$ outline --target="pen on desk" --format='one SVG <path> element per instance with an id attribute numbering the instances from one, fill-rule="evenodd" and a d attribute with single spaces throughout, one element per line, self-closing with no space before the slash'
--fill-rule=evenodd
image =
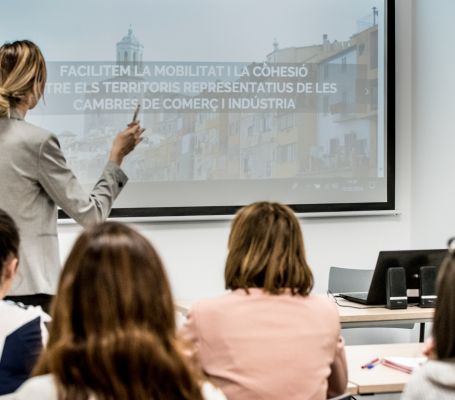
<path id="1" fill-rule="evenodd" d="M 379 358 L 376 358 L 367 363 L 361 366 L 362 369 L 366 369 L 366 368 L 370 369 L 374 367 L 375 363 L 377 363 L 379 360 Z"/>

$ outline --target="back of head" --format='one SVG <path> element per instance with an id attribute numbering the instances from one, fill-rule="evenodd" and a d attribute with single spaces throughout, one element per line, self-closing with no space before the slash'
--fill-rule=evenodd
<path id="1" fill-rule="evenodd" d="M 308 295 L 313 287 L 313 276 L 306 260 L 302 233 L 298 219 L 290 208 L 282 204 L 266 202 L 258 202 L 242 208 L 238 212 L 232 224 L 228 245 L 228 254 L 225 271 L 225 280 L 226 288 L 234 290 L 240 288 L 247 290 L 254 287 L 263 288 L 264 291 L 274 294 L 282 293 L 286 289 L 290 289 L 293 294 Z"/>
<path id="2" fill-rule="evenodd" d="M 42 95 L 47 75 L 45 61 L 40 49 L 32 41 L 25 40 L 6 43 L 0 47 L 0 117 L 9 117 L 13 109 L 30 94 L 34 96 L 37 102 Z"/>
<path id="3" fill-rule="evenodd" d="M 13 219 L 4 211 L 0 209 L 0 276 L 3 276 L 3 267 L 8 257 L 12 256 L 16 258 L 18 257 L 19 247 L 19 242 L 20 242 L 18 229 Z"/>
<path id="4" fill-rule="evenodd" d="M 168 281 L 160 258 L 149 242 L 140 234 L 127 226 L 113 222 L 106 222 L 84 232 L 77 240 L 65 264 L 52 310 L 53 318 L 47 350 L 43 354 L 35 370 L 36 374 L 51 373 L 55 375 L 65 399 L 79 399 L 91 392 L 99 399 L 132 398 L 136 399 L 165 398 L 200 399 L 199 387 L 178 349 L 175 332 L 174 306 Z"/>
<path id="5" fill-rule="evenodd" d="M 438 359 L 455 359 L 455 248 L 451 248 L 455 243 L 455 238 L 449 239 L 449 252 L 443 261 L 439 269 L 436 281 L 436 288 L 437 300 L 433 328 L 433 336 L 435 343 L 436 354 Z"/>

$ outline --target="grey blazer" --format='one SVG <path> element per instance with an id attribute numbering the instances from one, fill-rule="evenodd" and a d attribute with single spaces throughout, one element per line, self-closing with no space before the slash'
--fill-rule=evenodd
<path id="1" fill-rule="evenodd" d="M 90 194 L 86 193 L 68 166 L 60 148 L 59 142 L 55 135 L 19 119 L 0 118 L 0 208 L 9 213 L 16 222 L 20 230 L 21 242 L 18 272 L 10 295 L 27 295 L 40 293 L 51 294 L 55 293 L 60 271 L 59 244 L 57 234 L 57 206 L 61 207 L 65 212 L 84 227 L 103 220 L 108 216 L 114 201 L 127 181 L 127 177 L 115 163 L 109 161 Z"/>

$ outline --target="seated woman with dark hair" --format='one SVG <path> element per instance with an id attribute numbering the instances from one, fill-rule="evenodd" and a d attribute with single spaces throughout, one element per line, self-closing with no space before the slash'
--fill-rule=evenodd
<path id="1" fill-rule="evenodd" d="M 36 376 L 24 384 L 11 398 L 25 400 L 77 400 L 81 399 L 114 400 L 132 399 L 136 400 L 169 399 L 196 400 L 223 400 L 225 395 L 208 383 L 201 385 L 182 354 L 175 332 L 174 304 L 166 275 L 159 256 L 149 242 L 140 234 L 124 225 L 113 222 L 107 222 L 86 231 L 77 240 L 65 264 L 60 280 L 57 294 L 52 306 L 53 322 L 51 326 L 48 346 L 40 358 L 34 372 Z"/>
<path id="2" fill-rule="evenodd" d="M 43 312 L 40 307 L 27 307 L 12 302 L 0 300 L 0 395 L 14 392 L 29 376 L 47 337 L 47 331 L 43 323 L 50 320 L 49 316 Z M 16 224 L 8 214 L 0 209 L 0 299 L 3 299 L 8 292 L 15 277 L 18 264 L 19 234 Z"/>
<path id="3" fill-rule="evenodd" d="M 436 282 L 437 301 L 435 310 L 432 337 L 426 342 L 425 354 L 430 358 L 428 362 L 413 373 L 404 391 L 402 400 L 447 400 L 455 398 L 455 275 L 455 238 L 450 238 L 449 243 L 449 252 L 439 269 Z"/>
<path id="4" fill-rule="evenodd" d="M 320 400 L 343 393 L 347 384 L 347 370 L 343 342 L 340 336 L 340 323 L 336 305 L 326 298 L 311 295 L 313 276 L 306 260 L 300 224 L 290 208 L 276 203 L 260 202 L 242 208 L 237 214 L 233 222 L 228 244 L 228 255 L 225 268 L 225 285 L 231 292 L 218 298 L 198 302 L 192 306 L 182 336 L 195 347 L 193 356 L 213 383 L 222 389 L 228 399 L 243 400 L 251 399 L 272 400 Z"/>

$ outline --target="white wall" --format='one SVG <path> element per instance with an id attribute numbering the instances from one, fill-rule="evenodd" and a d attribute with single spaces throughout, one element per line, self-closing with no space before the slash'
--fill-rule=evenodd
<path id="1" fill-rule="evenodd" d="M 325 292 L 327 287 L 328 271 L 331 265 L 367 268 L 373 267 L 377 257 L 378 251 L 386 249 L 406 249 L 412 247 L 415 243 L 422 247 L 431 246 L 431 242 L 413 232 L 411 241 L 411 217 L 416 215 L 412 212 L 416 199 L 411 197 L 413 179 L 412 151 L 414 147 L 412 136 L 413 116 L 412 112 L 413 86 L 412 41 L 413 33 L 413 0 L 397 0 L 397 44 L 396 99 L 397 105 L 396 116 L 396 208 L 402 213 L 397 216 L 355 217 L 308 219 L 301 220 L 309 262 L 314 271 L 316 284 L 315 291 L 321 293 Z M 167 267 L 176 299 L 189 300 L 216 295 L 223 292 L 223 272 L 229 226 L 229 221 L 209 221 L 207 222 L 177 222 L 135 223 L 135 227 L 151 240 L 159 251 Z M 409 341 L 409 331 L 384 329 L 363 330 L 357 329 L 343 332 L 349 343 L 384 342 L 387 334 L 387 341 Z M 66 256 L 80 230 L 75 224 L 61 224 L 59 229 L 62 259 Z M 423 150 L 426 145 L 419 142 Z M 412 226 L 418 225 L 414 220 Z"/>
<path id="2" fill-rule="evenodd" d="M 325 292 L 328 278 L 328 270 L 331 265 L 365 268 L 373 267 L 379 250 L 390 249 L 406 249 L 410 247 L 411 187 L 411 178 L 412 74 L 411 54 L 412 32 L 412 0 L 399 0 L 397 7 L 397 127 L 396 148 L 397 172 L 396 195 L 397 209 L 402 213 L 398 216 L 354 217 L 335 218 L 305 219 L 302 223 L 309 261 L 315 274 L 316 292 Z M 145 234 L 157 247 L 167 267 L 176 298 L 188 300 L 219 294 L 223 291 L 223 272 L 229 226 L 229 222 L 223 221 L 202 222 L 136 223 L 135 227 Z M 66 255 L 80 229 L 74 225 L 60 225 L 59 231 L 63 259 Z"/>
<path id="3" fill-rule="evenodd" d="M 412 214 L 411 234 L 412 244 L 416 246 L 445 247 L 448 238 L 455 235 L 455 185 L 452 180 L 452 175 L 455 168 L 455 128 L 454 124 L 455 110 L 455 54 L 452 43 L 455 32 L 455 0 L 438 0 L 437 2 L 425 0 L 416 0 L 415 12 L 414 89 L 414 136 L 412 145 L 413 164 L 412 179 L 413 183 L 412 198 Z"/>
<path id="4" fill-rule="evenodd" d="M 413 75 L 412 54 L 413 32 L 413 0 L 397 0 L 397 10 L 396 111 L 396 209 L 400 211 L 399 216 L 382 216 L 304 219 L 302 223 L 308 258 L 315 275 L 315 291 L 322 294 L 327 290 L 328 272 L 330 265 L 364 268 L 373 268 L 379 250 L 412 248 L 415 244 L 425 248 L 435 243 L 416 231 L 411 234 L 411 227 L 424 227 L 425 223 L 410 221 L 416 214 L 411 207 L 424 208 L 426 202 L 432 200 L 427 193 L 426 200 L 418 201 L 411 197 L 412 189 L 411 183 L 416 184 L 416 179 L 412 180 L 414 170 L 421 172 L 422 167 L 415 168 L 411 162 L 420 159 L 412 156 L 412 151 L 423 151 L 431 140 L 421 140 L 415 145 L 412 138 L 413 114 Z M 189 301 L 203 297 L 213 296 L 223 292 L 223 272 L 230 221 L 207 221 L 203 222 L 154 222 L 132 224 L 152 241 L 164 260 L 176 298 Z M 404 330 L 376 329 L 371 330 L 357 329 L 343 332 L 349 343 L 383 342 L 386 334 L 388 341 L 408 341 L 410 333 Z M 62 260 L 66 256 L 81 228 L 73 224 L 61 224 L 59 228 Z M 430 183 L 433 169 L 429 168 L 424 174 Z M 425 121 L 425 114 L 418 119 L 422 125 Z M 425 16 L 419 10 L 419 18 L 427 21 Z M 425 6 L 425 12 L 431 12 L 431 5 Z M 432 3 L 427 0 L 423 0 L 419 3 Z M 415 105 L 422 107 L 418 100 Z M 453 6 L 451 0 L 445 0 Z M 415 339 L 416 332 L 411 333 Z M 417 185 L 416 193 L 421 186 Z M 426 71 L 419 70 L 423 75 Z"/>

